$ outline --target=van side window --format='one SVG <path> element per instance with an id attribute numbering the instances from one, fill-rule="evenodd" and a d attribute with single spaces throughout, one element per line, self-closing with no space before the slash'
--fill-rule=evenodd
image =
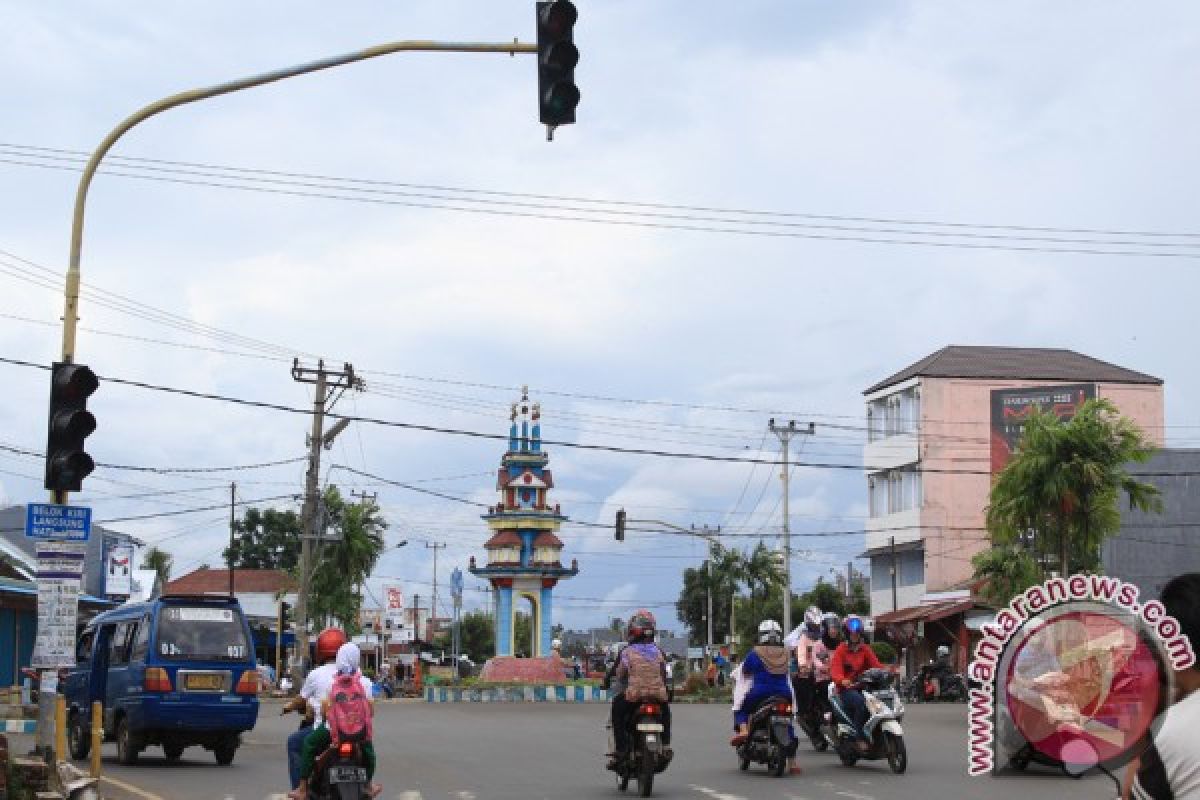
<path id="1" fill-rule="evenodd" d="M 77 644 L 76 657 L 77 663 L 83 664 L 90 661 L 92 653 L 92 648 L 96 631 L 92 628 L 84 631 Z"/>
<path id="2" fill-rule="evenodd" d="M 148 651 L 150 624 L 150 618 L 147 614 L 137 625 L 130 658 L 131 662 L 140 662 L 145 660 Z"/>
<path id="3" fill-rule="evenodd" d="M 136 624 L 127 622 L 117 624 L 112 634 L 109 658 L 109 667 L 123 665 L 128 663 L 129 647 L 129 635 Z"/>

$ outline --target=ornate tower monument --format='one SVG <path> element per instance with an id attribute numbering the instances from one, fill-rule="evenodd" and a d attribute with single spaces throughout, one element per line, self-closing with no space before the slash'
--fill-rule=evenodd
<path id="1" fill-rule="evenodd" d="M 471 573 L 490 582 L 495 594 L 495 637 L 497 657 L 516 656 L 515 614 L 521 598 L 529 600 L 533 620 L 532 653 L 521 654 L 528 657 L 545 658 L 551 656 L 553 591 L 558 582 L 578 574 L 577 561 L 565 568 L 561 562 L 562 542 L 556 534 L 565 519 L 558 504 L 550 505 L 547 495 L 554 484 L 551 471 L 546 468 L 549 458 L 541 446 L 540 406 L 529 401 L 528 388 L 524 386 L 520 402 L 512 404 L 508 451 L 503 456 L 497 478 L 499 502 L 482 516 L 493 533 L 486 545 L 488 564 L 480 568 L 471 557 L 469 568 Z"/>

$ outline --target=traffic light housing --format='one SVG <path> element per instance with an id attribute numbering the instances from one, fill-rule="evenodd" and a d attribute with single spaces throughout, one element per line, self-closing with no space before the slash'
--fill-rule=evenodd
<path id="1" fill-rule="evenodd" d="M 626 519 L 626 512 L 623 508 L 616 512 L 615 540 L 620 541 L 624 541 L 625 537 Z"/>
<path id="2" fill-rule="evenodd" d="M 565 124 L 573 124 L 576 120 L 575 111 L 580 99 L 580 93 L 574 82 L 574 71 L 579 59 L 579 53 L 573 42 L 573 28 L 579 14 L 571 0 L 553 0 L 536 3 L 537 27 L 538 85 L 540 120 L 543 124 L 553 127 Z"/>
<path id="3" fill-rule="evenodd" d="M 84 450 L 84 441 L 96 428 L 96 419 L 87 409 L 87 399 L 98 389 L 98 378 L 86 365 L 55 362 L 52 366 L 52 377 L 50 397 L 45 480 L 45 488 L 54 492 L 80 491 L 82 480 L 95 469 L 94 461 Z"/>
<path id="4" fill-rule="evenodd" d="M 280 602 L 280 624 L 285 627 L 292 621 L 292 605 L 286 601 Z"/>

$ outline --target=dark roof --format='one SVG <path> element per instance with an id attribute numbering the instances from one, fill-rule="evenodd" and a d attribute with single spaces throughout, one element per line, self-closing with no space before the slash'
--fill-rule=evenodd
<path id="1" fill-rule="evenodd" d="M 928 377 L 1125 383 L 1162 385 L 1162 379 L 1131 370 L 1066 349 L 983 346 L 947 346 L 863 391 L 870 394 L 914 377 Z"/>
<path id="2" fill-rule="evenodd" d="M 234 576 L 234 592 L 259 593 L 276 593 L 295 590 L 297 582 L 289 574 L 281 570 L 236 569 Z M 194 594 L 227 593 L 229 584 L 229 572 L 225 569 L 201 568 L 167 583 L 163 594 Z"/>

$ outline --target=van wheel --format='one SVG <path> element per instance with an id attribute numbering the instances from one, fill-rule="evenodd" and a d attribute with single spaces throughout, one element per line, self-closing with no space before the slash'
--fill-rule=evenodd
<path id="1" fill-rule="evenodd" d="M 223 740 L 214 747 L 214 756 L 218 765 L 224 766 L 228 766 L 233 762 L 239 743 L 236 737 L 231 739 Z"/>
<path id="2" fill-rule="evenodd" d="M 162 749 L 167 760 L 174 762 L 180 759 L 185 748 L 181 745 L 175 744 L 164 744 Z"/>
<path id="3" fill-rule="evenodd" d="M 82 713 L 77 712 L 71 716 L 68 728 L 70 756 L 76 760 L 82 760 L 88 757 L 90 750 L 90 732 L 84 725 Z"/>
<path id="4" fill-rule="evenodd" d="M 122 717 L 118 722 L 116 735 L 117 753 L 119 763 L 128 766 L 136 763 L 140 746 L 136 736 L 130 729 L 130 725 L 127 717 Z"/>

